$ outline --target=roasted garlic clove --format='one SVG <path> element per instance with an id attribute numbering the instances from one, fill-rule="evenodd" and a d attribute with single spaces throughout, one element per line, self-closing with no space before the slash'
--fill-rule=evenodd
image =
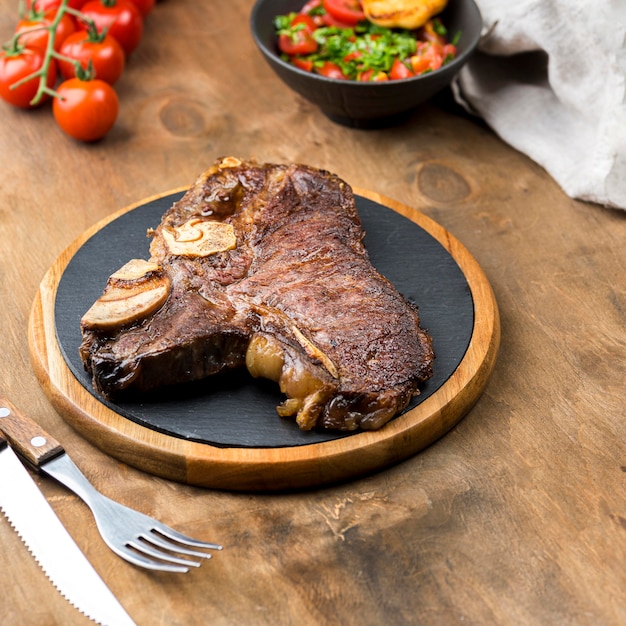
<path id="1" fill-rule="evenodd" d="M 224 251 L 234 249 L 237 243 L 233 225 L 226 223 L 195 218 L 178 227 L 164 227 L 162 233 L 171 254 L 190 257 L 204 257 Z"/>
<path id="2" fill-rule="evenodd" d="M 101 330 L 109 330 L 133 323 L 151 314 L 163 305 L 167 299 L 171 286 L 170 279 L 163 272 L 159 265 L 151 262 L 139 259 L 133 259 L 113 274 L 109 279 L 102 295 L 83 316 L 81 320 L 82 329 Z"/>

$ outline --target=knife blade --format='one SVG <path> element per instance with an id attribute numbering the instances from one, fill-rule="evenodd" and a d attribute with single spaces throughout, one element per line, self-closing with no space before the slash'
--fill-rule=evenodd
<path id="1" fill-rule="evenodd" d="M 90 563 L 65 528 L 26 469 L 8 444 L 4 436 L 0 433 L 0 508 L 46 575 L 61 594 L 78 610 L 93 621 L 104 626 L 137 626 Z M 10 409 L 0 407 L 0 416 Z"/>

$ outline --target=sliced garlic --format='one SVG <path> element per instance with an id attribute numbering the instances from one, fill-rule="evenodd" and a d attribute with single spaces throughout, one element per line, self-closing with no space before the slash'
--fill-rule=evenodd
<path id="1" fill-rule="evenodd" d="M 204 257 L 224 251 L 235 249 L 237 242 L 234 229 L 231 224 L 215 221 L 211 221 L 195 218 L 176 228 L 164 227 L 162 231 L 163 238 L 171 253 L 175 255 L 190 257 Z"/>
<path id="2" fill-rule="evenodd" d="M 169 294 L 171 285 L 170 280 L 161 270 L 157 264 L 137 259 L 134 259 L 112 274 L 103 293 L 83 316 L 81 320 L 81 327 L 85 329 L 100 330 L 109 330 L 130 324 L 151 314 L 164 304 Z"/>
<path id="3" fill-rule="evenodd" d="M 238 167 L 242 165 L 242 161 L 236 157 L 228 156 L 230 157 L 224 157 L 219 163 L 219 169 L 233 168 Z"/>

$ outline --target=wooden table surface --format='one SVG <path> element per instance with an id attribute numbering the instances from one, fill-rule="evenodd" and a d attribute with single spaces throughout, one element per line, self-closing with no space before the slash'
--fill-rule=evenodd
<path id="1" fill-rule="evenodd" d="M 403 126 L 365 132 L 336 125 L 277 81 L 255 48 L 247 29 L 252 0 L 221 2 L 163 0 L 147 20 L 145 35 L 118 85 L 122 109 L 116 126 L 104 140 L 91 146 L 71 141 L 56 127 L 48 107 L 30 113 L 1 105 L 0 142 L 0 285 L 2 342 L 0 391 L 57 437 L 91 481 L 107 495 L 159 518 L 186 533 L 224 544 L 223 552 L 187 575 L 153 574 L 122 561 L 104 546 L 85 504 L 53 481 L 36 476 L 38 485 L 91 562 L 139 626 L 262 624 L 395 624 L 616 625 L 626 623 L 626 582 L 625 269 L 626 213 L 569 199 L 543 169 L 504 143 L 483 124 L 460 113 L 446 92 L 420 108 Z M 43 275 L 67 246 L 98 220 L 146 197 L 189 184 L 215 159 L 226 154 L 274 162 L 297 161 L 330 169 L 352 184 L 415 207 L 445 227 L 470 250 L 487 275 L 500 308 L 502 344 L 494 372 L 479 402 L 450 433 L 411 459 L 369 477 L 333 487 L 286 494 L 236 493 L 192 487 L 155 477 L 118 462 L 87 442 L 56 413 L 32 370 L 27 339 L 29 311 Z M 56 593 L 5 519 L 0 516 L 0 548 L 2 552 L 0 622 L 4 625 L 81 625 L 91 623 Z M 0 0 L 0 38 L 8 40 L 17 19 L 17 1 Z"/>

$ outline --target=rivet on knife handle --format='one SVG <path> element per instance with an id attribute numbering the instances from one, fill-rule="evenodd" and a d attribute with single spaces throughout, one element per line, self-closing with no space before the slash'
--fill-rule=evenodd
<path id="1" fill-rule="evenodd" d="M 63 446 L 51 436 L 34 421 L 27 417 L 5 398 L 0 397 L 0 428 L 15 451 L 25 460 L 36 468 L 47 461 L 64 452 Z"/>

